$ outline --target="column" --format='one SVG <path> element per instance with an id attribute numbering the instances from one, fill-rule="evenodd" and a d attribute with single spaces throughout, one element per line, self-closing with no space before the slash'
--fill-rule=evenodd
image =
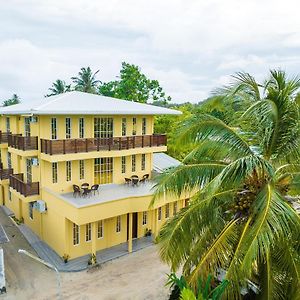
<path id="1" fill-rule="evenodd" d="M 92 254 L 96 255 L 97 247 L 96 242 L 97 244 L 97 222 L 92 222 L 91 227 L 92 225 L 92 234 L 91 238 L 92 238 L 91 242 L 92 248 Z"/>
<path id="2" fill-rule="evenodd" d="M 69 231 L 70 227 L 70 223 L 68 219 L 66 217 L 65 220 L 65 239 L 64 243 L 65 241 L 64 250 L 64 254 L 70 255 L 70 229 Z"/>
<path id="3" fill-rule="evenodd" d="M 131 253 L 132 251 L 132 226 L 133 220 L 132 213 L 129 213 L 129 222 L 128 226 L 129 224 L 128 228 L 129 232 L 128 233 L 128 252 Z"/>

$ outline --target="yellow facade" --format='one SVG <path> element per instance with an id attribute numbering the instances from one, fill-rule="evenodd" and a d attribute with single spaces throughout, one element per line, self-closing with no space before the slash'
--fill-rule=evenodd
<path id="1" fill-rule="evenodd" d="M 128 251 L 132 251 L 132 239 L 142 237 L 150 229 L 155 237 L 164 222 L 185 205 L 185 200 L 174 197 L 162 197 L 153 207 L 149 207 L 152 198 L 151 194 L 135 196 L 131 191 L 131 197 L 127 195 L 106 201 L 97 201 L 88 205 L 76 206 L 76 198 L 72 203 L 68 202 L 64 196 L 73 192 L 73 184 L 80 186 L 84 181 L 92 185 L 100 180 L 100 192 L 103 184 L 110 184 L 113 195 L 116 185 L 124 186 L 124 178 L 136 175 L 140 178 L 147 173 L 151 177 L 153 163 L 153 153 L 166 151 L 166 145 L 154 145 L 143 147 L 134 147 L 127 149 L 117 149 L 70 153 L 50 154 L 41 152 L 41 139 L 53 140 L 53 118 L 56 118 L 56 140 L 81 140 L 95 138 L 95 118 L 111 118 L 113 123 L 112 137 L 124 137 L 124 119 L 126 119 L 126 130 L 125 137 L 132 137 L 134 131 L 136 136 L 153 135 L 154 116 L 125 116 L 59 115 L 55 116 L 43 115 L 32 116 L 16 115 L 2 115 L 0 122 L 0 129 L 2 133 L 9 132 L 14 135 L 37 137 L 37 149 L 23 149 L 2 141 L 0 145 L 2 169 L 13 169 L 13 174 L 22 174 L 23 189 L 28 192 L 33 190 L 30 183 L 38 183 L 38 191 L 31 195 L 18 191 L 16 185 L 9 183 L 8 178 L 2 179 L 0 193 L 2 203 L 15 213 L 16 218 L 22 221 L 61 256 L 67 254 L 71 259 L 122 243 L 128 242 Z M 34 204 L 41 199 L 46 205 L 46 211 L 40 212 Z M 100 173 L 96 173 L 95 163 L 100 160 Z M 80 131 L 84 127 L 84 138 Z M 85 124 L 80 126 L 80 121 Z"/>

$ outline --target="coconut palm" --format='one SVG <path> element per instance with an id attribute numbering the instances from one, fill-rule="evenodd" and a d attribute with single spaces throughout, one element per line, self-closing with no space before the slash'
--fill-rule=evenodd
<path id="1" fill-rule="evenodd" d="M 194 143 L 194 150 L 187 155 L 183 164 L 162 174 L 158 179 L 157 188 L 153 201 L 166 192 L 172 195 L 192 194 L 189 205 L 183 209 L 172 219 L 163 226 L 158 237 L 161 258 L 171 266 L 173 272 L 181 268 L 190 285 L 196 289 L 198 278 L 205 278 L 210 274 L 216 275 L 221 269 L 227 273 L 225 279 L 231 283 L 225 292 L 225 299 L 240 299 L 241 288 L 248 286 L 249 282 L 255 283 L 259 289 L 258 299 L 300 299 L 300 218 L 290 202 L 294 199 L 292 190 L 299 185 L 295 180 L 300 171 L 300 137 L 299 110 L 294 97 L 300 86 L 299 78 L 288 79 L 283 71 L 270 71 L 270 77 L 262 84 L 258 84 L 252 76 L 246 73 L 235 74 L 232 84 L 222 90 L 223 96 L 234 97 L 248 101 L 252 104 L 241 117 L 240 128 L 232 128 L 213 116 L 205 115 L 195 115 L 183 125 L 179 139 L 180 144 Z"/>
<path id="2" fill-rule="evenodd" d="M 49 89 L 51 93 L 45 96 L 48 97 L 60 94 L 67 92 L 69 92 L 71 89 L 71 85 L 67 85 L 64 80 L 57 79 L 54 83 L 53 81 L 51 88 L 49 88 Z"/>
<path id="3" fill-rule="evenodd" d="M 84 68 L 84 66 L 78 74 L 78 77 L 71 77 L 72 80 L 75 85 L 75 90 L 76 90 L 89 93 L 97 93 L 97 88 L 101 81 L 97 80 L 96 81 L 96 76 L 99 71 L 98 69 L 94 74 L 92 71 L 90 67 Z"/>
<path id="4" fill-rule="evenodd" d="M 19 96 L 17 94 L 13 94 L 11 98 L 3 101 L 2 105 L 4 106 L 8 106 L 18 104 L 21 102 Z"/>

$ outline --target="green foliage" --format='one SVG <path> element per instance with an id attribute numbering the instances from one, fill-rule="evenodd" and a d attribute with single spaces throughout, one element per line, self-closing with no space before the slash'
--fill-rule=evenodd
<path id="1" fill-rule="evenodd" d="M 99 90 L 99 94 L 101 95 L 113 97 L 142 103 L 146 103 L 150 101 L 162 103 L 166 104 L 167 102 L 171 100 L 171 97 L 167 96 L 157 80 L 151 80 L 147 78 L 145 74 L 143 74 L 138 66 L 124 62 L 122 62 L 122 67 L 120 73 L 119 80 L 107 82 L 100 85 Z"/>
<path id="2" fill-rule="evenodd" d="M 206 278 L 210 273 L 215 277 L 219 268 L 226 270 L 226 278 L 231 284 L 225 290 L 224 299 L 241 299 L 240 289 L 247 287 L 249 282 L 256 284 L 260 292 L 256 299 L 297 299 L 295 295 L 300 295 L 300 217 L 290 203 L 293 199 L 293 194 L 300 189 L 299 178 L 300 173 L 299 162 L 300 130 L 299 107 L 295 98 L 300 86 L 300 80 L 296 78 L 288 79 L 283 71 L 271 71 L 269 77 L 263 84 L 257 83 L 251 75 L 242 73 L 236 75 L 232 84 L 220 90 L 221 95 L 218 101 L 235 101 L 234 109 L 236 120 L 225 117 L 221 120 L 214 115 L 200 113 L 201 107 L 191 116 L 186 118 L 177 132 L 177 143 L 184 146 L 189 145 L 193 148 L 184 160 L 184 164 L 167 171 L 159 177 L 154 201 L 165 193 L 180 195 L 187 192 L 192 195 L 188 206 L 183 209 L 172 219 L 163 226 L 158 237 L 158 243 L 162 260 L 168 263 L 173 271 L 182 268 L 183 274 L 193 291 L 197 291 L 199 287 L 198 278 Z M 245 100 L 246 113 L 239 114 Z M 211 111 L 207 103 L 201 109 Z M 187 291 L 187 297 L 191 297 L 191 293 Z"/>
<path id="3" fill-rule="evenodd" d="M 46 95 L 45 97 L 49 97 L 55 95 L 61 94 L 67 92 L 69 92 L 71 89 L 71 85 L 67 85 L 64 80 L 57 79 L 56 81 L 52 83 L 52 85 L 49 89 L 49 90 L 51 93 Z"/>
<path id="4" fill-rule="evenodd" d="M 21 102 L 19 96 L 17 94 L 13 94 L 11 98 L 3 101 L 2 105 L 5 106 L 9 106 L 13 105 L 18 104 Z"/>
<path id="5" fill-rule="evenodd" d="M 179 299 L 186 300 L 220 300 L 226 288 L 230 283 L 226 280 L 222 281 L 218 286 L 213 282 L 213 278 L 210 274 L 205 282 L 203 282 L 200 277 L 198 280 L 198 288 L 196 292 L 189 286 L 184 276 L 178 278 L 175 273 L 168 274 L 168 280 L 166 285 L 172 287 L 172 292 L 170 296 L 170 300 L 175 300 Z"/>
<path id="6" fill-rule="evenodd" d="M 75 85 L 75 90 L 83 92 L 96 94 L 97 92 L 98 86 L 101 82 L 102 81 L 96 80 L 96 76 L 99 71 L 99 70 L 93 73 L 90 67 L 85 68 L 84 66 L 79 72 L 77 77 L 71 77 L 71 79 Z"/>

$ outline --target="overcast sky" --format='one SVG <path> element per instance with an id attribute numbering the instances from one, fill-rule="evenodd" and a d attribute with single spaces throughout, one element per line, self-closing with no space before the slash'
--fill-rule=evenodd
<path id="1" fill-rule="evenodd" d="M 122 61 L 137 64 L 148 77 L 159 81 L 167 93 L 172 96 L 174 102 L 198 102 L 209 96 L 211 90 L 227 82 L 230 74 L 242 70 L 249 72 L 262 79 L 270 68 L 283 68 L 292 75 L 300 73 L 300 30 L 299 5 L 296 0 L 279 1 L 275 0 L 184 0 L 111 0 L 107 1 L 75 0 L 30 0 L 0 0 L 0 102 L 9 97 L 16 92 L 24 102 L 43 98 L 52 82 L 59 78 L 69 82 L 71 76 L 76 76 L 81 67 L 89 66 L 94 70 L 100 69 L 98 79 L 105 81 L 113 80 L 119 71 Z"/>

